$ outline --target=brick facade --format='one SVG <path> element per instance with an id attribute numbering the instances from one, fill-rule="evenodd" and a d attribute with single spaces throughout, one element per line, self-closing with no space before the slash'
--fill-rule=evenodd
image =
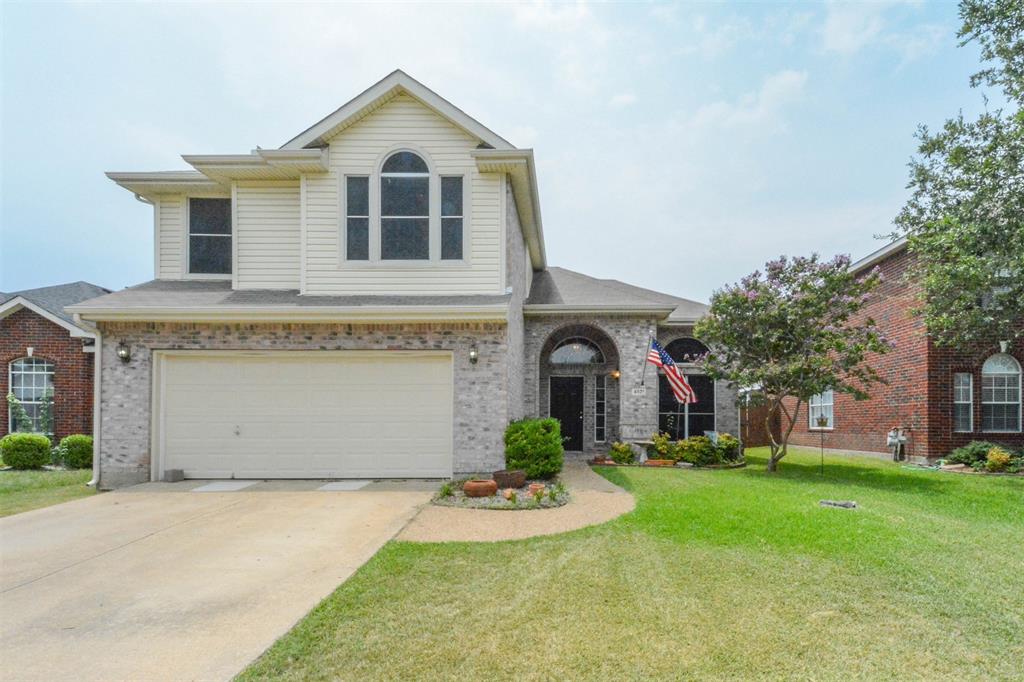
<path id="1" fill-rule="evenodd" d="M 9 366 L 12 361 L 28 356 L 27 347 L 33 348 L 33 357 L 47 360 L 54 364 L 54 435 L 57 440 L 71 434 L 92 434 L 93 370 L 94 357 L 92 353 L 83 351 L 84 339 L 71 337 L 68 330 L 30 310 L 23 308 L 0 320 L 0 398 L 9 393 Z M 6 400 L 1 400 L 0 436 L 7 435 L 9 428 L 9 413 Z"/>
<path id="2" fill-rule="evenodd" d="M 981 433 L 981 365 L 987 357 L 1000 351 L 997 341 L 970 349 L 937 348 L 928 336 L 923 320 L 912 313 L 918 302 L 919 287 L 906 276 L 913 257 L 904 248 L 878 264 L 886 278 L 874 301 L 866 307 L 864 314 L 873 317 L 883 332 L 895 345 L 895 349 L 884 355 L 869 358 L 869 362 L 888 383 L 869 388 L 870 399 L 858 402 L 848 395 L 836 393 L 834 401 L 834 428 L 824 432 L 824 446 L 831 449 L 880 453 L 887 453 L 886 436 L 891 428 L 898 426 L 908 430 L 907 456 L 917 459 L 942 457 L 955 447 L 977 439 L 993 440 L 1013 445 L 1024 445 L 1023 434 Z M 952 377 L 954 372 L 971 372 L 974 376 L 974 434 L 952 433 Z M 818 447 L 822 432 L 810 427 L 807 407 L 805 403 L 800 407 L 790 443 Z M 1009 351 L 1024 365 L 1024 353 L 1017 347 Z"/>

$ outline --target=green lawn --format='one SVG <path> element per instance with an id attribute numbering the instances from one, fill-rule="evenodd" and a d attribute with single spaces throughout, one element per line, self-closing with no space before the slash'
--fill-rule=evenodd
<path id="1" fill-rule="evenodd" d="M 95 489 L 86 485 L 92 474 L 91 470 L 74 470 L 70 471 L 0 471 L 0 517 L 6 516 L 71 500 L 94 494 Z"/>
<path id="2" fill-rule="evenodd" d="M 240 676 L 244 679 L 463 679 L 516 677 L 538 679 L 738 678 L 869 679 L 1021 679 L 1024 665 L 1024 479 L 981 477 L 900 469 L 891 463 L 859 458 L 827 458 L 824 478 L 817 473 L 817 452 L 792 452 L 777 475 L 764 473 L 764 452 L 754 451 L 747 469 L 724 471 L 605 469 L 602 474 L 633 491 L 639 501 L 636 511 L 612 523 L 557 536 L 496 544 L 451 543 L 443 544 L 391 543 Z M 819 498 L 856 500 L 861 507 L 854 511 L 818 507 Z"/>

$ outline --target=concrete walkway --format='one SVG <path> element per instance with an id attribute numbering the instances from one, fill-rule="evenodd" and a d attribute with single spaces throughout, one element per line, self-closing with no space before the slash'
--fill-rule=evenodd
<path id="1" fill-rule="evenodd" d="M 406 524 L 432 493 L 407 486 L 397 490 L 322 491 L 280 492 L 270 484 L 236 492 L 171 492 L 143 487 L 105 494 L 0 519 L 0 679 L 9 682 L 29 680 L 226 680 L 239 672 L 348 577 Z"/>
<path id="2" fill-rule="evenodd" d="M 635 501 L 632 495 L 595 473 L 583 462 L 566 461 L 561 479 L 571 493 L 571 501 L 564 506 L 552 509 L 530 510 L 493 510 L 446 507 L 426 505 L 415 518 L 397 537 L 401 540 L 432 542 L 457 541 L 497 541 L 519 539 L 559 533 L 609 521 L 635 509 Z"/>

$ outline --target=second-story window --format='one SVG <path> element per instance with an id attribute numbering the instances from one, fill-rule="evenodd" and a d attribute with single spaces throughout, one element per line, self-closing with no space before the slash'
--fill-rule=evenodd
<path id="1" fill-rule="evenodd" d="M 463 256 L 463 184 L 462 177 L 441 177 L 441 260 L 461 260 Z"/>
<path id="2" fill-rule="evenodd" d="M 430 177 L 428 167 L 422 158 L 413 152 L 401 151 L 390 156 L 383 165 L 381 175 L 380 260 L 428 260 L 430 256 Z"/>
<path id="3" fill-rule="evenodd" d="M 346 259 L 351 260 L 369 260 L 369 177 L 346 177 Z"/>
<path id="4" fill-rule="evenodd" d="M 212 275 L 227 275 L 232 273 L 232 253 L 231 200 L 218 198 L 189 198 L 188 233 L 188 258 L 189 274 Z"/>

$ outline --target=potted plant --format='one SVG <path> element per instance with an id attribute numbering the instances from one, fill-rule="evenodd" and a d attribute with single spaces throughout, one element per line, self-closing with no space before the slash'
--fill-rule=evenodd
<path id="1" fill-rule="evenodd" d="M 465 482 L 463 486 L 463 491 L 467 497 L 486 497 L 496 495 L 498 488 L 497 483 L 491 479 L 472 479 Z"/>
<path id="2" fill-rule="evenodd" d="M 524 486 L 526 482 L 526 474 L 525 470 L 519 469 L 513 470 L 505 470 L 495 471 L 492 476 L 498 487 L 503 489 L 512 488 L 518 489 Z"/>

